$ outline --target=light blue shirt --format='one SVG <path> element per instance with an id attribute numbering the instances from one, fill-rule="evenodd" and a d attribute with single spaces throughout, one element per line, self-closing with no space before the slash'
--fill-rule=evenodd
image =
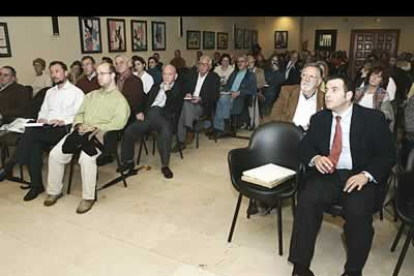
<path id="1" fill-rule="evenodd" d="M 239 91 L 239 90 L 241 83 L 245 76 L 247 72 L 247 70 L 243 70 L 238 72 L 232 85 L 231 90 L 233 92 Z"/>

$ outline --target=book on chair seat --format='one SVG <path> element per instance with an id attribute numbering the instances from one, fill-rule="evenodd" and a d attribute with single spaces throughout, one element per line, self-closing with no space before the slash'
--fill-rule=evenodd
<path id="1" fill-rule="evenodd" d="M 294 177 L 296 172 L 290 169 L 271 163 L 264 165 L 259 167 L 244 171 L 242 174 L 242 180 L 248 182 L 269 188 L 272 188 Z"/>

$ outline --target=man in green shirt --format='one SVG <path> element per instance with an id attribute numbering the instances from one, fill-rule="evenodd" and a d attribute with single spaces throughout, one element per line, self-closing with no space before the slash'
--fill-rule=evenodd
<path id="1" fill-rule="evenodd" d="M 128 103 L 115 84 L 115 67 L 107 63 L 99 64 L 97 69 L 98 81 L 101 88 L 93 91 L 87 94 L 75 117 L 73 125 L 73 131 L 77 131 L 80 135 L 89 135 L 90 140 L 94 134 L 101 142 L 105 132 L 115 130 L 122 130 L 126 124 L 130 114 L 130 108 Z M 68 136 L 67 134 L 53 149 L 50 153 L 49 158 L 49 165 L 47 195 L 48 195 L 44 203 L 45 206 L 52 206 L 62 196 L 62 192 L 64 171 L 65 164 L 69 163 L 73 154 L 64 154 L 62 148 Z M 97 170 L 96 159 L 101 153 L 100 149 L 96 149 L 98 153 L 92 156 L 88 155 L 85 151 L 81 151 L 79 161 L 83 186 L 82 200 L 77 209 L 77 213 L 84 213 L 90 210 L 94 204 Z"/>

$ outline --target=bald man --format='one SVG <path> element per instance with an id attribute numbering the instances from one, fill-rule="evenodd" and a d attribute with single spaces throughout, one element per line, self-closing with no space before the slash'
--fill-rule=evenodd
<path id="1" fill-rule="evenodd" d="M 100 89 L 91 92 L 87 94 L 74 119 L 72 132 L 64 137 L 51 151 L 49 157 L 48 183 L 47 190 L 48 195 L 44 203 L 45 206 L 50 206 L 55 204 L 62 195 L 63 180 L 65 164 L 69 163 L 72 158 L 74 152 L 68 151 L 65 142 L 69 135 L 73 137 L 78 136 L 89 135 L 90 140 L 95 134 L 99 141 L 101 141 L 104 133 L 110 131 L 123 129 L 126 124 L 130 114 L 130 109 L 127 101 L 115 84 L 115 78 L 116 74 L 114 66 L 107 63 L 103 63 L 97 67 L 97 76 Z M 95 202 L 95 191 L 97 175 L 97 168 L 96 159 L 102 152 L 98 149 L 93 150 L 82 148 L 79 161 L 81 167 L 82 189 L 83 187 L 82 200 L 77 209 L 77 213 L 81 214 L 90 210 Z"/>
<path id="2" fill-rule="evenodd" d="M 134 156 L 135 142 L 142 137 L 142 135 L 150 130 L 157 130 L 157 146 L 160 154 L 162 166 L 161 170 L 165 178 L 172 178 L 173 174 L 169 167 L 171 147 L 173 131 L 172 118 L 181 108 L 183 100 L 183 95 L 179 85 L 176 81 L 178 76 L 175 67 L 171 65 L 166 65 L 163 69 L 162 76 L 164 81 L 159 85 L 153 85 L 149 93 L 146 101 L 144 107 L 136 112 L 135 121 L 125 130 L 121 153 L 122 163 L 121 170 L 128 171 L 134 169 Z"/>

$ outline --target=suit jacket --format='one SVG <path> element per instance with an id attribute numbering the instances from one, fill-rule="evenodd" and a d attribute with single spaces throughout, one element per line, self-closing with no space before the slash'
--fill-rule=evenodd
<path id="1" fill-rule="evenodd" d="M 212 108 L 214 107 L 216 99 L 219 93 L 220 85 L 220 77 L 215 72 L 210 71 L 207 74 L 200 91 L 201 102 L 201 106 L 202 106 L 206 115 L 211 114 Z M 185 93 L 189 93 L 193 94 L 194 90 L 195 90 L 199 74 L 198 72 L 191 72 L 188 78 L 187 85 L 188 83 Z"/>
<path id="2" fill-rule="evenodd" d="M 257 91 L 256 77 L 255 74 L 247 70 L 247 71 L 241 83 L 239 88 L 240 94 L 240 96 L 235 99 L 234 99 L 231 112 L 233 116 L 234 115 L 240 114 L 243 110 L 245 104 L 246 98 L 246 96 L 250 96 L 255 94 Z M 238 71 L 233 71 L 231 75 L 230 75 L 226 85 L 224 91 L 231 91 L 231 88 L 234 82 L 237 75 Z"/>
<path id="3" fill-rule="evenodd" d="M 143 83 L 140 78 L 136 76 L 131 73 L 129 77 L 125 80 L 121 91 L 127 100 L 130 106 L 131 110 L 131 116 L 133 116 L 134 112 L 135 114 L 140 107 L 142 109 L 143 99 L 145 94 L 144 91 L 143 87 Z"/>
<path id="4" fill-rule="evenodd" d="M 171 117 L 179 112 L 182 106 L 182 101 L 183 95 L 180 83 L 175 82 L 172 88 L 165 92 L 167 97 L 166 103 L 163 108 L 163 114 L 167 117 Z M 136 113 L 144 112 L 146 115 L 154 102 L 158 94 L 160 89 L 160 85 L 153 85 L 151 89 L 144 99 L 143 104 L 139 106 L 139 108 Z"/>
<path id="5" fill-rule="evenodd" d="M 395 162 L 395 152 L 393 144 L 393 139 L 384 115 L 379 111 L 362 107 L 353 103 L 353 111 L 351 119 L 350 136 L 350 143 L 352 162 L 353 167 L 352 172 L 356 174 L 362 171 L 366 171 L 370 173 L 378 183 L 382 182 L 389 173 Z M 330 152 L 330 142 L 332 122 L 332 112 L 329 110 L 324 110 L 317 113 L 311 117 L 309 129 L 300 144 L 301 159 L 305 164 L 309 164 L 310 160 L 317 155 L 328 156 Z"/>
<path id="6" fill-rule="evenodd" d="M 281 90 L 280 94 L 275 104 L 275 111 L 276 109 L 275 119 L 279 121 L 292 122 L 296 111 L 299 100 L 300 92 L 300 85 L 296 85 L 292 86 L 283 86 Z M 321 90 L 317 90 L 317 105 L 315 113 L 323 109 L 324 105 L 324 94 Z"/>
<path id="7" fill-rule="evenodd" d="M 294 66 L 290 69 L 288 76 L 288 77 L 286 80 L 285 85 L 295 85 L 300 84 L 301 78 L 301 74 L 302 68 L 299 61 L 297 61 Z"/>
<path id="8" fill-rule="evenodd" d="M 25 113 L 25 109 L 31 99 L 31 96 L 28 90 L 24 86 L 14 82 L 8 86 L 4 89 L 0 91 L 0 113 L 5 119 L 6 122 L 12 117 L 24 117 Z"/>

